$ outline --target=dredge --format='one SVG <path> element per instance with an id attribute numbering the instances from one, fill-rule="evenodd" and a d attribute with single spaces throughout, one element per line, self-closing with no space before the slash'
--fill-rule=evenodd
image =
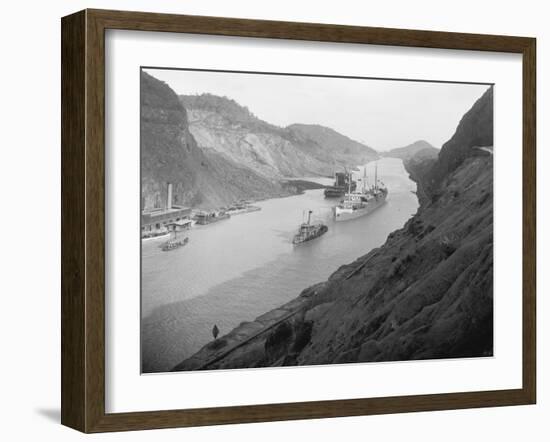
<path id="1" fill-rule="evenodd" d="M 349 175 L 346 170 L 346 172 L 339 172 L 335 173 L 335 178 L 334 185 L 328 187 L 324 190 L 324 194 L 325 198 L 336 198 L 341 197 L 345 195 L 346 191 L 355 191 L 356 189 L 357 183 L 352 180 L 351 173 Z"/>

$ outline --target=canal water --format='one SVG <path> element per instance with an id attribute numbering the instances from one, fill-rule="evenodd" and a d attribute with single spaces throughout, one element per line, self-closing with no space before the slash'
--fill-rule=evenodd
<path id="1" fill-rule="evenodd" d="M 168 371 L 210 341 L 212 327 L 216 323 L 222 336 L 244 321 L 248 321 L 297 297 L 304 288 L 327 279 L 337 268 L 352 261 L 384 243 L 389 233 L 401 227 L 417 211 L 416 184 L 410 180 L 401 160 L 386 158 L 378 161 L 378 177 L 389 189 L 387 203 L 371 214 L 359 219 L 335 223 L 331 217 L 331 209 L 339 200 L 324 198 L 322 189 L 310 190 L 301 195 L 263 201 L 254 204 L 261 207 L 261 211 L 238 215 L 206 226 L 195 226 L 184 234 L 190 238 L 187 246 L 169 252 L 162 252 L 158 245 L 167 239 L 142 241 L 142 372 Z M 321 238 L 293 247 L 291 240 L 308 209 L 313 211 L 312 218 L 325 221 L 330 229 Z M 374 177 L 374 163 L 368 163 L 367 176 Z M 331 185 L 332 179 L 318 178 L 312 180 Z M 362 177 L 362 169 L 355 176 Z"/>

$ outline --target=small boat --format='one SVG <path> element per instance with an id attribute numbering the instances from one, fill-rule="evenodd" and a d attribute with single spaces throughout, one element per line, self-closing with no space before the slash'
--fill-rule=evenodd
<path id="1" fill-rule="evenodd" d="M 189 242 L 189 238 L 187 237 L 183 238 L 182 240 L 178 240 L 177 237 L 177 230 L 173 230 L 174 237 L 164 243 L 160 246 L 162 251 L 171 251 L 183 246 L 184 246 Z"/>
<path id="2" fill-rule="evenodd" d="M 162 249 L 162 251 L 170 251 L 186 245 L 190 239 L 187 237 L 182 240 L 178 241 L 170 240 L 163 244 Z"/>
<path id="3" fill-rule="evenodd" d="M 298 231 L 293 238 L 292 243 L 295 245 L 312 240 L 321 236 L 328 231 L 328 227 L 324 224 L 319 222 L 317 223 L 311 223 L 311 215 L 312 211 L 310 210 L 308 213 L 307 222 L 302 223 L 299 228 Z"/>
<path id="4" fill-rule="evenodd" d="M 170 240 L 165 243 L 162 247 L 162 251 L 170 251 L 186 245 L 190 239 L 187 237 L 180 241 L 174 241 Z"/>

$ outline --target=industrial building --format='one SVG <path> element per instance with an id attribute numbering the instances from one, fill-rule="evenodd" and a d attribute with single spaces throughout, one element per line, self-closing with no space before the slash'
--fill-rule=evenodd
<path id="1" fill-rule="evenodd" d="M 191 219 L 191 208 L 173 205 L 173 198 L 172 183 L 167 183 L 167 197 L 165 207 L 143 210 L 141 216 L 141 237 L 144 238 L 161 235 L 173 230 L 182 230 L 190 227 L 192 223 Z"/>

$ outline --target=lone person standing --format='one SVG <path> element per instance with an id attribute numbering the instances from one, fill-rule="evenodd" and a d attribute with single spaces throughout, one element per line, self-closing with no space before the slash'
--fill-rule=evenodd
<path id="1" fill-rule="evenodd" d="M 215 340 L 219 334 L 219 330 L 216 324 L 215 324 L 212 330 L 212 333 Z"/>

